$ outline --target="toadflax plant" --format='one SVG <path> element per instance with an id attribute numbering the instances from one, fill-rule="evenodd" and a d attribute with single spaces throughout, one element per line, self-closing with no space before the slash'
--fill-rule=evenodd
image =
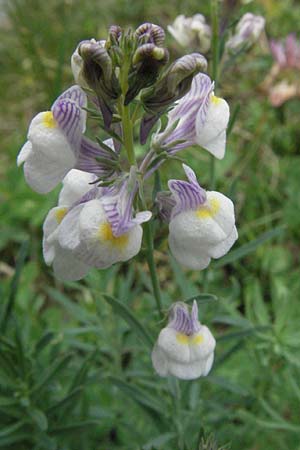
<path id="1" fill-rule="evenodd" d="M 75 83 L 58 97 L 49 111 L 41 112 L 34 117 L 29 127 L 28 138 L 18 156 L 18 165 L 23 164 L 25 179 L 32 189 L 42 194 L 48 193 L 62 182 L 58 205 L 49 211 L 43 226 L 43 253 L 46 264 L 52 266 L 55 276 L 62 280 L 78 280 L 83 278 L 91 268 L 103 269 L 134 258 L 140 251 L 144 232 L 147 258 L 157 307 L 162 316 L 161 297 L 153 253 L 153 238 L 150 220 L 165 220 L 169 225 L 169 246 L 174 258 L 183 266 L 197 271 L 208 267 L 212 258 L 220 258 L 228 252 L 238 237 L 232 201 L 222 193 L 211 191 L 200 185 L 192 168 L 183 163 L 186 180 L 169 179 L 168 190 L 157 192 L 155 214 L 145 189 L 154 174 L 165 163 L 187 147 L 198 146 L 210 153 L 212 158 L 222 159 L 225 153 L 229 108 L 227 102 L 214 94 L 214 82 L 206 73 L 207 61 L 200 53 L 190 53 L 170 63 L 168 50 L 164 46 L 165 31 L 158 25 L 144 23 L 134 31 L 126 31 L 117 26 L 111 26 L 106 40 L 91 39 L 80 42 L 72 56 L 71 62 Z M 173 375 L 182 379 L 191 379 L 207 375 L 213 364 L 215 341 L 209 329 L 199 322 L 196 301 L 191 310 L 185 303 L 177 302 L 171 306 L 168 325 L 160 333 L 152 355 L 155 370 L 160 376 Z M 107 140 L 99 139 L 98 134 L 92 140 L 85 135 L 87 114 L 93 115 Z M 137 160 L 134 139 L 137 134 L 144 151 L 143 157 Z"/>

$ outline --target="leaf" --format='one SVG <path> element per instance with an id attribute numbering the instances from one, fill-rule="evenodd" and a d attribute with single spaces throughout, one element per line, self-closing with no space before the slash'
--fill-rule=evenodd
<path id="1" fill-rule="evenodd" d="M 148 331 L 133 314 L 128 307 L 116 299 L 106 294 L 101 294 L 104 298 L 110 305 L 115 313 L 122 317 L 127 323 L 133 331 L 135 331 L 146 345 L 152 350 L 154 343 L 153 339 Z"/>
<path id="2" fill-rule="evenodd" d="M 152 450 L 158 448 L 159 448 L 167 443 L 171 440 L 176 438 L 176 434 L 171 432 L 169 432 L 160 435 L 153 439 L 152 439 L 144 445 L 142 446 L 142 450 Z"/>
<path id="3" fill-rule="evenodd" d="M 0 438 L 2 438 L 10 435 L 14 433 L 18 430 L 24 425 L 24 421 L 22 420 L 11 425 L 4 427 L 1 428 L 0 433 Z"/>
<path id="4" fill-rule="evenodd" d="M 39 340 L 36 344 L 34 354 L 37 355 L 49 344 L 54 337 L 55 336 L 54 332 L 51 331 L 47 331 Z"/>
<path id="5" fill-rule="evenodd" d="M 215 323 L 220 323 L 225 325 L 236 326 L 243 328 L 247 328 L 251 327 L 251 322 L 248 320 L 242 317 L 221 316 L 220 316 L 215 316 L 212 322 Z"/>
<path id="6" fill-rule="evenodd" d="M 263 244 L 267 241 L 283 234 L 285 230 L 285 226 L 281 226 L 273 229 L 262 234 L 256 239 L 250 242 L 243 245 L 235 250 L 232 251 L 218 261 L 211 264 L 212 269 L 217 269 L 222 267 L 229 263 L 233 263 L 243 258 L 249 254 L 255 251 L 259 246 Z"/>
<path id="7" fill-rule="evenodd" d="M 257 279 L 251 276 L 244 289 L 246 312 L 247 317 L 253 324 L 257 324 L 262 326 L 271 324 L 271 319 L 268 310 L 267 306 L 264 301 L 263 296 L 262 289 L 261 285 Z"/>
<path id="8" fill-rule="evenodd" d="M 18 442 L 22 442 L 23 445 L 25 441 L 26 442 L 32 442 L 32 434 L 20 431 L 21 432 L 17 432 L 10 436 L 4 437 L 0 437 L 0 448 L 2 448 L 6 450 L 13 444 L 17 443 Z"/>
<path id="9" fill-rule="evenodd" d="M 172 256 L 170 254 L 169 259 L 170 257 L 170 263 L 175 276 L 175 281 L 181 292 L 177 294 L 180 295 L 181 293 L 181 297 L 186 297 L 184 296 L 192 297 L 193 295 L 197 295 L 195 292 L 197 288 L 190 282 L 192 281 L 188 279 L 183 271 L 180 266 Z"/>
<path id="10" fill-rule="evenodd" d="M 142 389 L 119 378 L 111 376 L 109 376 L 108 379 L 110 381 L 116 386 L 124 393 L 142 407 L 149 412 L 149 411 L 156 416 L 162 416 L 163 412 L 161 408 L 163 404 L 159 400 L 155 400 L 152 395 Z"/>
<path id="11" fill-rule="evenodd" d="M 39 409 L 35 408 L 28 408 L 28 413 L 31 418 L 36 425 L 37 425 L 40 430 L 45 431 L 47 430 L 48 426 L 48 422 L 47 418 L 43 412 Z"/>
<path id="12" fill-rule="evenodd" d="M 73 356 L 73 354 L 67 354 L 59 359 L 59 360 L 54 362 L 45 372 L 41 374 L 40 381 L 33 388 L 31 392 L 31 394 L 38 394 L 40 390 L 50 383 L 53 378 L 68 365 L 70 361 Z"/>
<path id="13" fill-rule="evenodd" d="M 62 412 L 59 410 L 63 409 L 65 411 L 66 406 L 70 407 L 74 402 L 78 403 L 78 398 L 81 394 L 83 390 L 81 386 L 76 388 L 63 398 L 59 401 L 46 410 L 47 414 L 58 413 Z"/>
<path id="14" fill-rule="evenodd" d="M 214 363 L 214 367 L 216 367 L 222 364 L 226 361 L 234 354 L 242 348 L 245 344 L 245 342 L 241 340 L 235 344 L 228 350 L 220 355 L 215 361 Z"/>
<path id="15" fill-rule="evenodd" d="M 0 324 L 0 328 L 2 331 L 4 333 L 14 306 L 15 301 L 18 289 L 19 282 L 22 270 L 24 266 L 26 258 L 28 254 L 29 246 L 29 241 L 24 241 L 20 249 L 18 256 L 14 275 L 11 282 L 10 286 L 10 290 L 7 303 L 4 307 L 4 310 L 2 314 L 2 319 Z"/>
<path id="16" fill-rule="evenodd" d="M 92 426 L 100 425 L 99 421 L 97 420 L 87 420 L 80 422 L 74 423 L 59 427 L 49 430 L 49 433 L 54 435 L 64 433 L 74 432 L 74 433 L 78 431 L 78 432 L 83 430 L 88 429 Z"/>
<path id="17" fill-rule="evenodd" d="M 230 118 L 226 133 L 227 135 L 227 139 L 230 134 L 236 121 L 238 115 L 241 107 L 241 103 L 239 101 L 235 106 L 231 115 L 230 114 Z"/>
<path id="18" fill-rule="evenodd" d="M 244 419 L 246 423 L 247 422 L 251 422 L 263 428 L 277 430 L 281 430 L 293 432 L 298 433 L 300 433 L 300 426 L 298 425 L 290 424 L 289 422 L 283 421 L 270 421 L 258 418 L 259 417 L 255 416 L 248 412 L 243 410 L 240 410 L 238 416 L 238 417 Z"/>
<path id="19" fill-rule="evenodd" d="M 90 322 L 97 323 L 97 317 L 93 314 L 89 312 L 78 304 L 77 304 L 65 295 L 53 288 L 46 288 L 46 292 L 50 295 L 50 297 L 61 305 L 75 318 L 81 323 L 85 323 L 90 324 Z"/>
<path id="20" fill-rule="evenodd" d="M 211 375 L 207 376 L 207 380 L 211 383 L 218 385 L 227 390 L 230 392 L 237 394 L 240 396 L 247 396 L 250 394 L 249 393 L 244 387 L 226 379 L 227 378 Z"/>
<path id="21" fill-rule="evenodd" d="M 95 138 L 100 146 L 101 147 L 106 150 L 111 157 L 116 161 L 118 161 L 118 154 L 111 148 L 106 144 L 98 137 Z"/>
<path id="22" fill-rule="evenodd" d="M 268 326 L 258 326 L 256 327 L 252 327 L 241 331 L 230 333 L 225 334 L 217 337 L 216 339 L 218 342 L 227 340 L 232 339 L 242 338 L 253 335 L 258 332 L 263 331 L 269 330 L 272 329 Z"/>

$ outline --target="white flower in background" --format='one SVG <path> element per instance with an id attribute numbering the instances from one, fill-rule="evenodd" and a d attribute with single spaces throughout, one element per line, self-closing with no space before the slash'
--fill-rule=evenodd
<path id="1" fill-rule="evenodd" d="M 198 145 L 202 147 L 219 159 L 223 158 L 225 154 L 226 142 L 226 131 L 228 124 L 230 113 L 228 103 L 223 99 L 215 96 L 213 92 L 214 85 L 207 75 L 200 73 L 194 77 L 190 91 L 178 101 L 176 105 L 168 114 L 168 124 L 165 130 L 161 133 L 156 134 L 153 139 L 153 145 L 165 150 L 171 155 L 176 153 L 180 150 L 194 145 Z"/>
<path id="2" fill-rule="evenodd" d="M 205 17 L 201 14 L 197 14 L 191 17 L 186 17 L 183 15 L 179 15 L 175 20 L 173 24 L 168 26 L 168 30 L 178 43 L 184 47 L 193 48 L 201 53 L 205 53 L 209 50 L 211 41 L 211 30 L 210 26 L 206 22 Z"/>
<path id="3" fill-rule="evenodd" d="M 208 375 L 213 363 L 216 342 L 208 327 L 200 323 L 198 319 L 198 308 L 195 300 L 190 314 L 187 304 L 179 302 L 175 303 L 172 308 L 169 317 L 169 322 L 167 326 L 161 330 L 152 353 L 152 360 L 154 368 L 159 375 L 164 377 L 170 375 L 185 380 L 191 380 L 199 377 Z"/>
<path id="4" fill-rule="evenodd" d="M 131 175 L 130 178 L 106 188 L 94 188 L 86 193 L 79 201 L 75 202 L 60 223 L 55 237 L 58 241 L 60 248 L 70 253 L 88 267 L 106 268 L 115 263 L 129 260 L 140 251 L 143 231 L 140 224 L 151 219 L 151 212 L 147 211 L 137 213 L 134 218 L 132 204 L 136 191 L 136 183 Z M 60 195 L 63 197 L 70 196 L 66 190 Z"/>
<path id="5" fill-rule="evenodd" d="M 44 259 L 47 265 L 52 265 L 56 277 L 65 280 L 76 280 L 84 277 L 91 267 L 79 260 L 72 251 L 62 248 L 58 240 L 60 225 L 65 217 L 72 212 L 71 206 L 76 202 L 87 200 L 86 193 L 92 192 L 91 198 L 95 196 L 98 188 L 91 189 L 90 183 L 96 180 L 96 176 L 73 168 L 63 180 L 63 187 L 60 193 L 58 206 L 50 210 L 44 222 L 43 229 L 43 253 Z M 70 229 L 68 233 L 74 233 L 74 229 Z M 79 224 L 75 222 L 75 228 Z"/>
<path id="6" fill-rule="evenodd" d="M 183 164 L 183 167 L 189 181 L 173 180 L 169 180 L 168 184 L 172 195 L 167 200 L 167 204 L 163 214 L 169 214 L 169 246 L 174 257 L 179 263 L 188 268 L 198 270 L 202 270 L 208 266 L 212 258 L 216 259 L 225 255 L 229 250 L 237 239 L 238 235 L 235 223 L 234 206 L 232 202 L 229 198 L 218 192 L 212 191 L 206 191 L 199 186 L 195 174 L 192 169 Z M 164 198 L 159 198 L 160 209 L 164 209 Z M 173 202 L 173 207 L 170 207 L 170 202 Z"/>
<path id="7" fill-rule="evenodd" d="M 235 34 L 227 41 L 226 46 L 227 50 L 230 52 L 236 53 L 244 47 L 247 49 L 256 42 L 259 38 L 265 26 L 265 21 L 264 17 L 250 13 L 247 13 L 242 16 L 236 27 Z"/>

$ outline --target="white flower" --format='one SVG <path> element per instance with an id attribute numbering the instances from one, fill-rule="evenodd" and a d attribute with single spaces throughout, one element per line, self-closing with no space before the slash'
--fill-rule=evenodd
<path id="1" fill-rule="evenodd" d="M 260 36 L 265 26 L 265 19 L 261 16 L 250 13 L 247 13 L 242 16 L 236 27 L 236 33 L 227 41 L 226 46 L 227 49 L 232 52 L 236 52 L 243 48 L 243 47 L 248 48 L 256 42 Z"/>
<path id="2" fill-rule="evenodd" d="M 139 252 L 141 246 L 143 229 L 140 224 L 151 219 L 151 213 L 147 211 L 137 213 L 134 218 L 132 204 L 136 191 L 135 184 L 131 178 L 106 188 L 100 188 L 94 187 L 87 192 L 78 200 L 73 203 L 72 207 L 68 210 L 55 230 L 55 243 L 69 255 L 70 254 L 84 265 L 87 270 L 92 267 L 103 269 L 109 267 L 115 263 L 129 260 Z M 72 186 L 66 184 L 70 180 L 65 180 L 65 185 L 60 197 L 60 201 L 74 199 L 74 192 L 80 190 L 80 186 L 85 180 L 72 180 Z M 66 279 L 65 271 L 58 277 Z"/>
<path id="3" fill-rule="evenodd" d="M 213 90 L 214 85 L 207 75 L 200 73 L 194 77 L 190 91 L 178 101 L 175 107 L 168 114 L 168 125 L 164 131 L 155 135 L 153 141 L 154 145 L 159 146 L 166 149 L 169 154 L 174 154 L 184 148 L 194 145 L 198 145 L 202 147 L 219 159 L 223 158 L 225 154 L 226 142 L 226 131 L 230 115 L 229 106 L 225 100 L 214 95 Z"/>
<path id="4" fill-rule="evenodd" d="M 173 24 L 168 26 L 168 30 L 180 45 L 184 47 L 193 47 L 201 53 L 205 53 L 209 50 L 210 46 L 211 38 L 211 30 L 210 26 L 206 24 L 206 21 L 204 16 L 200 14 L 197 14 L 191 17 L 186 17 L 183 15 L 179 15 L 175 20 Z"/>
<path id="5" fill-rule="evenodd" d="M 169 246 L 173 255 L 179 263 L 188 268 L 202 270 L 208 266 L 212 258 L 219 258 L 226 254 L 237 239 L 238 235 L 235 225 L 234 205 L 230 199 L 221 193 L 213 191 L 206 191 L 199 186 L 194 172 L 188 166 L 183 165 L 184 169 L 189 180 L 188 182 L 179 180 L 170 180 L 168 184 L 174 201 L 174 206 L 171 212 L 169 227 Z"/>
<path id="6" fill-rule="evenodd" d="M 81 146 L 82 135 L 85 130 L 86 118 L 86 112 L 82 109 L 86 104 L 86 96 L 79 86 L 73 86 L 62 94 L 55 102 L 52 107 L 51 111 L 42 112 L 34 117 L 29 127 L 28 136 L 28 140 L 24 145 L 19 154 L 17 160 L 18 165 L 24 163 L 24 172 L 27 183 L 36 191 L 40 193 L 46 193 L 53 189 L 75 165 L 79 155 Z"/>
<path id="7" fill-rule="evenodd" d="M 176 302 L 172 308 L 167 327 L 163 328 L 160 333 L 152 353 L 152 360 L 154 368 L 159 375 L 164 377 L 170 375 L 177 377 L 184 380 L 191 380 L 199 377 L 208 375 L 213 363 L 215 344 L 215 340 L 209 329 L 198 321 L 198 308 L 195 300 L 190 314 L 187 306 L 184 303 Z"/>
<path id="8" fill-rule="evenodd" d="M 60 194 L 59 201 L 59 206 L 51 209 L 46 218 L 43 227 L 43 253 L 44 259 L 47 265 L 52 265 L 56 277 L 65 280 L 77 280 L 84 277 L 91 267 L 77 258 L 72 251 L 64 248 L 60 245 L 58 237 L 59 237 L 60 226 L 64 218 L 69 214 L 71 214 L 70 209 L 71 205 L 78 200 L 91 189 L 90 183 L 95 179 L 95 175 L 89 174 L 75 169 L 70 171 L 63 181 L 63 187 Z M 78 225 L 75 221 L 75 228 L 68 231 L 73 233 L 78 230 Z"/>

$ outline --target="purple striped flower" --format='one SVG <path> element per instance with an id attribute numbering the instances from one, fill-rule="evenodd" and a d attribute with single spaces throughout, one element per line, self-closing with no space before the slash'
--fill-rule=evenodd
<path id="1" fill-rule="evenodd" d="M 50 111 L 42 112 L 33 118 L 28 130 L 28 140 L 21 149 L 17 159 L 18 166 L 24 162 L 24 169 L 25 179 L 32 189 L 40 193 L 46 193 L 52 190 L 66 175 L 71 169 L 75 168 L 98 175 L 99 177 L 106 178 L 113 174 L 117 168 L 118 155 L 114 153 L 114 149 L 111 140 L 106 141 L 106 146 L 112 148 L 111 152 L 83 136 L 86 125 L 86 110 L 87 100 L 86 95 L 80 87 L 75 85 L 63 93 L 54 103 Z"/>
<path id="2" fill-rule="evenodd" d="M 147 211 L 140 212 L 134 215 L 133 206 L 133 201 L 137 191 L 137 183 L 134 169 L 132 169 L 130 176 L 110 186 L 101 189 L 100 195 L 89 192 L 85 195 L 94 194 L 92 199 L 81 199 L 73 206 L 62 222 L 59 230 L 58 239 L 60 247 L 71 252 L 82 262 L 91 267 L 102 268 L 110 267 L 112 264 L 130 259 L 140 251 L 142 237 L 142 229 L 141 224 L 151 218 L 151 212 Z"/>
<path id="3" fill-rule="evenodd" d="M 207 150 L 220 160 L 224 157 L 226 144 L 226 130 L 229 119 L 229 108 L 227 102 L 220 98 L 215 97 L 213 93 L 214 84 L 206 74 L 198 74 L 194 78 L 189 92 L 177 102 L 176 106 L 168 113 L 168 125 L 164 131 L 155 135 L 153 139 L 153 146 L 160 150 L 165 150 L 171 155 L 176 153 L 182 149 L 195 145 L 199 145 Z"/>
<path id="4" fill-rule="evenodd" d="M 163 328 L 160 333 L 152 353 L 152 360 L 154 368 L 159 375 L 164 377 L 170 375 L 174 376 L 181 379 L 189 380 L 208 375 L 213 363 L 215 346 L 216 342 L 213 336 L 208 328 L 200 323 L 198 319 L 198 309 L 197 302 L 194 301 L 191 312 L 187 305 L 181 302 L 176 302 L 172 307 L 169 316 L 169 321 L 167 327 Z"/>
<path id="5" fill-rule="evenodd" d="M 171 199 L 165 192 L 159 199 L 159 203 L 160 209 L 169 222 L 169 246 L 172 253 L 176 260 L 185 267 L 196 270 L 202 270 L 208 266 L 212 258 L 219 258 L 225 255 L 233 245 L 238 236 L 237 230 L 235 225 L 234 206 L 231 200 L 219 192 L 207 191 L 201 188 L 192 169 L 185 165 L 182 165 L 189 181 L 175 180 L 169 180 L 168 184 L 171 192 Z"/>

